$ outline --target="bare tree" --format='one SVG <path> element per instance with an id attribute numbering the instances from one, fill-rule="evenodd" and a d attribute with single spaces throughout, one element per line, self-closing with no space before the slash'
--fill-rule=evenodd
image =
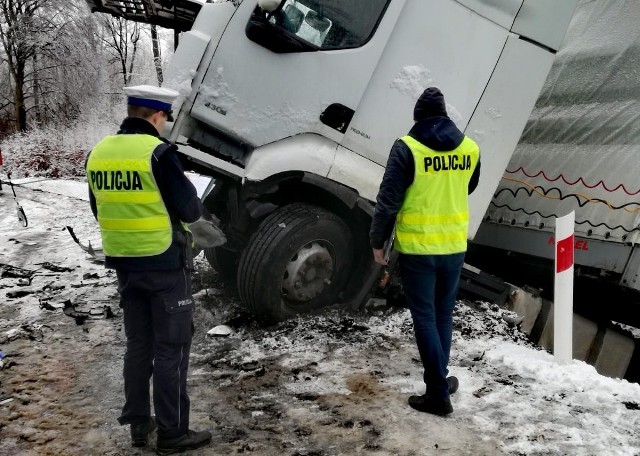
<path id="1" fill-rule="evenodd" d="M 91 38 L 96 32 L 86 33 L 87 24 L 96 23 L 93 18 L 87 19 L 89 13 L 85 3 L 78 0 L 65 1 L 59 0 L 0 0 L 0 71 L 4 71 L 3 66 L 7 69 L 10 77 L 10 87 L 0 87 L 0 112 L 3 107 L 12 109 L 11 119 L 18 130 L 25 130 L 32 121 L 38 124 L 52 118 L 70 118 L 78 112 L 78 106 L 82 101 L 82 90 L 92 91 L 87 85 L 95 82 L 95 69 L 91 46 Z"/>
<path id="2" fill-rule="evenodd" d="M 150 27 L 152 43 L 153 55 L 155 69 L 158 82 L 158 85 L 161 86 L 163 81 L 162 59 L 161 54 L 161 50 L 159 38 L 157 28 L 155 24 L 151 24 Z"/>
<path id="3" fill-rule="evenodd" d="M 121 75 L 125 86 L 130 83 L 134 73 L 136 59 L 141 33 L 139 24 L 120 17 L 115 17 L 107 15 L 102 15 L 102 24 L 106 32 L 101 38 L 111 56 L 111 63 L 119 63 Z"/>
<path id="4" fill-rule="evenodd" d="M 154 77 L 162 82 L 161 30 L 151 31 L 152 40 L 149 47 L 146 38 L 141 39 L 142 28 L 140 24 L 102 14 L 91 14 L 85 0 L 0 0 L 0 135 L 13 131 L 51 123 L 69 123 L 84 114 L 102 110 L 118 103 L 122 85 L 131 85 L 133 77 L 146 81 Z"/>
<path id="5" fill-rule="evenodd" d="M 46 122 L 53 119 L 64 120 L 71 120 L 77 117 L 83 104 L 87 103 L 100 89 L 100 82 L 101 65 L 105 65 L 106 61 L 101 44 L 95 38 L 97 31 L 96 18 L 84 8 L 72 8 L 70 1 L 57 17 L 56 34 L 47 36 L 48 41 L 40 43 L 41 52 L 33 63 L 33 81 L 38 83 L 33 85 L 34 101 L 32 107 L 36 118 Z"/>
<path id="6" fill-rule="evenodd" d="M 27 65 L 34 56 L 37 50 L 36 43 L 34 39 L 37 15 L 42 7 L 43 2 L 39 0 L 0 0 L 0 13 L 2 17 L 0 21 L 0 39 L 3 50 L 2 61 L 8 65 L 10 75 L 13 82 L 13 96 L 11 102 L 13 106 L 15 121 L 19 130 L 25 130 L 27 126 L 27 112 L 25 102 L 25 92 Z"/>

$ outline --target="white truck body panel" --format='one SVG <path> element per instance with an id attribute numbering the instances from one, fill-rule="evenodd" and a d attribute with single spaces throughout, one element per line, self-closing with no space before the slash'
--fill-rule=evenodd
<path id="1" fill-rule="evenodd" d="M 517 16 L 512 28 L 513 32 L 520 35 L 525 36 L 532 40 L 555 50 L 559 50 L 564 40 L 565 34 L 575 8 L 575 2 L 560 2 L 557 0 L 525 0 Z"/>
<path id="2" fill-rule="evenodd" d="M 180 44 L 172 56 L 171 62 L 165 72 L 164 86 L 177 90 L 181 95 L 176 102 L 173 108 L 180 113 L 170 132 L 170 139 L 175 142 L 183 129 L 186 114 L 181 105 L 186 102 L 188 107 L 192 105 L 197 92 L 196 88 L 200 86 L 209 62 L 215 52 L 226 27 L 236 10 L 233 3 L 224 3 L 203 5 L 191 30 L 182 34 L 180 38 Z"/>
<path id="3" fill-rule="evenodd" d="M 259 181 L 280 173 L 292 171 L 303 171 L 326 177 L 329 173 L 335 159 L 337 146 L 335 142 L 315 134 L 304 134 L 288 138 L 278 142 L 265 145 L 254 150 L 251 154 L 244 171 L 243 178 L 255 181 Z"/>
<path id="4" fill-rule="evenodd" d="M 469 231 L 471 239 L 475 235 L 484 214 L 483 208 L 487 208 L 490 203 L 496 187 L 499 183 L 505 168 L 518 141 L 530 109 L 534 104 L 553 61 L 553 55 L 514 36 L 509 36 L 501 58 L 465 133 L 477 141 L 481 151 L 481 178 L 477 189 L 469 197 L 470 216 Z M 513 68 L 518 68 L 521 72 L 518 78 L 513 77 Z"/>
<path id="5" fill-rule="evenodd" d="M 413 108 L 417 99 L 426 87 L 438 86 L 444 94 L 449 114 L 460 129 L 464 131 L 491 76 L 507 39 L 508 31 L 472 12 L 458 3 L 447 0 L 430 0 L 428 5 L 439 14 L 428 14 L 422 1 L 408 1 L 394 33 L 390 37 L 386 47 L 341 144 L 345 147 L 355 151 L 378 164 L 385 165 L 391 146 L 397 138 L 406 134 L 413 123 Z"/>
<path id="6" fill-rule="evenodd" d="M 514 33 L 522 36 L 555 50 L 559 49 L 563 42 L 566 30 L 575 8 L 575 2 L 561 2 L 554 0 L 456 0 L 461 4 L 504 28 L 509 29 Z"/>
<path id="7" fill-rule="evenodd" d="M 357 154 L 339 145 L 334 162 L 327 177 L 334 181 L 342 183 L 358 191 L 359 195 L 371 201 L 375 201 L 379 186 L 384 174 L 384 167 Z"/>
<path id="8" fill-rule="evenodd" d="M 511 28 L 518 13 L 523 4 L 523 0 L 494 0 L 490 1 L 484 0 L 456 0 L 467 8 L 494 22 L 503 28 L 507 29 Z"/>
<path id="9" fill-rule="evenodd" d="M 165 86 L 177 87 L 183 96 L 191 94 L 191 86 L 193 79 L 196 75 L 196 69 L 190 67 L 191 62 L 195 60 L 201 60 L 205 52 L 211 38 L 209 35 L 195 30 L 183 33 L 181 37 L 182 46 L 175 52 L 172 58 L 172 64 L 167 70 L 164 75 L 166 81 Z M 179 110 L 181 106 L 174 104 L 174 109 Z M 185 95 L 185 88 L 187 92 Z"/>

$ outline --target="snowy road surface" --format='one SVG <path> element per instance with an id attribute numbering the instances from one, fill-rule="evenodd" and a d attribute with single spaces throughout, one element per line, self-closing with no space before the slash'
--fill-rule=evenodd
<path id="1" fill-rule="evenodd" d="M 191 427 L 212 429 L 213 443 L 193 455 L 396 455 L 640 455 L 640 385 L 599 376 L 591 366 L 581 362 L 558 366 L 550 355 L 526 343 L 521 333 L 504 322 L 502 309 L 479 303 L 457 305 L 451 373 L 460 379 L 461 388 L 452 398 L 455 413 L 446 419 L 418 413 L 406 405 L 408 395 L 423 392 L 420 366 L 407 310 L 382 307 L 355 315 L 332 310 L 323 315 L 298 318 L 270 328 L 259 328 L 241 308 L 232 290 L 223 289 L 214 271 L 199 257 L 194 278 L 197 302 L 195 335 L 190 368 Z M 0 267 L 13 273 L 0 277 L 0 350 L 5 355 L 0 373 L 0 454 L 31 455 L 108 455 L 153 454 L 153 440 L 145 449 L 130 448 L 128 429 L 116 424 L 122 401 L 121 369 L 124 340 L 114 275 L 95 262 L 76 246 L 64 227 L 71 224 L 82 241 L 100 244 L 97 226 L 87 206 L 85 183 L 59 180 L 19 181 L 18 197 L 29 218 L 29 228 L 20 228 L 8 186 L 0 198 Z M 224 338 L 207 337 L 206 332 L 217 324 L 228 324 L 235 332 Z M 35 271 L 31 281 L 18 275 L 22 269 Z"/>

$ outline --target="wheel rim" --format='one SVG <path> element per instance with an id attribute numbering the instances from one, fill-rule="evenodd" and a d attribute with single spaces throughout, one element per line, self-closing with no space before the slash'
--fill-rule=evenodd
<path id="1" fill-rule="evenodd" d="M 303 246 L 291 259 L 288 264 L 284 273 L 282 285 L 282 294 L 286 301 L 303 303 L 311 300 L 321 295 L 325 289 L 331 285 L 331 281 L 334 269 L 334 260 L 328 248 L 316 240 Z"/>

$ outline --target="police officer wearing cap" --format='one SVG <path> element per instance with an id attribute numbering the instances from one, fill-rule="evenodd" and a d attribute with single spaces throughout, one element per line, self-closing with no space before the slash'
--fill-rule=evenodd
<path id="1" fill-rule="evenodd" d="M 157 427 L 157 454 L 170 454 L 207 445 L 212 437 L 209 431 L 196 432 L 189 429 L 189 398 L 187 394 L 187 373 L 193 329 L 192 318 L 194 305 L 191 286 L 192 244 L 188 224 L 201 222 L 204 210 L 193 185 L 186 177 L 176 155 L 177 147 L 160 137 L 168 120 L 172 120 L 171 106 L 178 93 L 169 89 L 150 86 L 126 87 L 128 117 L 124 120 L 117 134 L 105 137 L 89 154 L 86 165 L 91 208 L 100 226 L 107 268 L 116 269 L 126 336 L 126 352 L 124 356 L 124 377 L 125 403 L 118 421 L 122 424 L 129 424 L 133 446 L 146 446 L 148 435 Z M 151 415 L 149 382 L 153 376 L 153 399 L 155 418 Z M 213 227 L 220 244 L 225 241 L 223 235 Z"/>
<path id="2" fill-rule="evenodd" d="M 462 133 L 448 116 L 443 93 L 437 88 L 431 87 L 426 89 L 416 102 L 414 110 L 414 124 L 408 134 L 395 142 L 390 153 L 378 195 L 370 232 L 370 242 L 376 263 L 386 264 L 383 247 L 395 228 L 395 248 L 399 253 L 400 276 L 413 321 L 416 341 L 424 369 L 425 394 L 408 397 L 409 405 L 416 410 L 437 415 L 449 415 L 453 410 L 449 395 L 458 389 L 458 380 L 454 377 L 447 377 L 452 334 L 453 311 L 467 244 L 469 211 L 467 195 L 477 187 L 480 170 L 480 153 L 477 144 Z"/>

